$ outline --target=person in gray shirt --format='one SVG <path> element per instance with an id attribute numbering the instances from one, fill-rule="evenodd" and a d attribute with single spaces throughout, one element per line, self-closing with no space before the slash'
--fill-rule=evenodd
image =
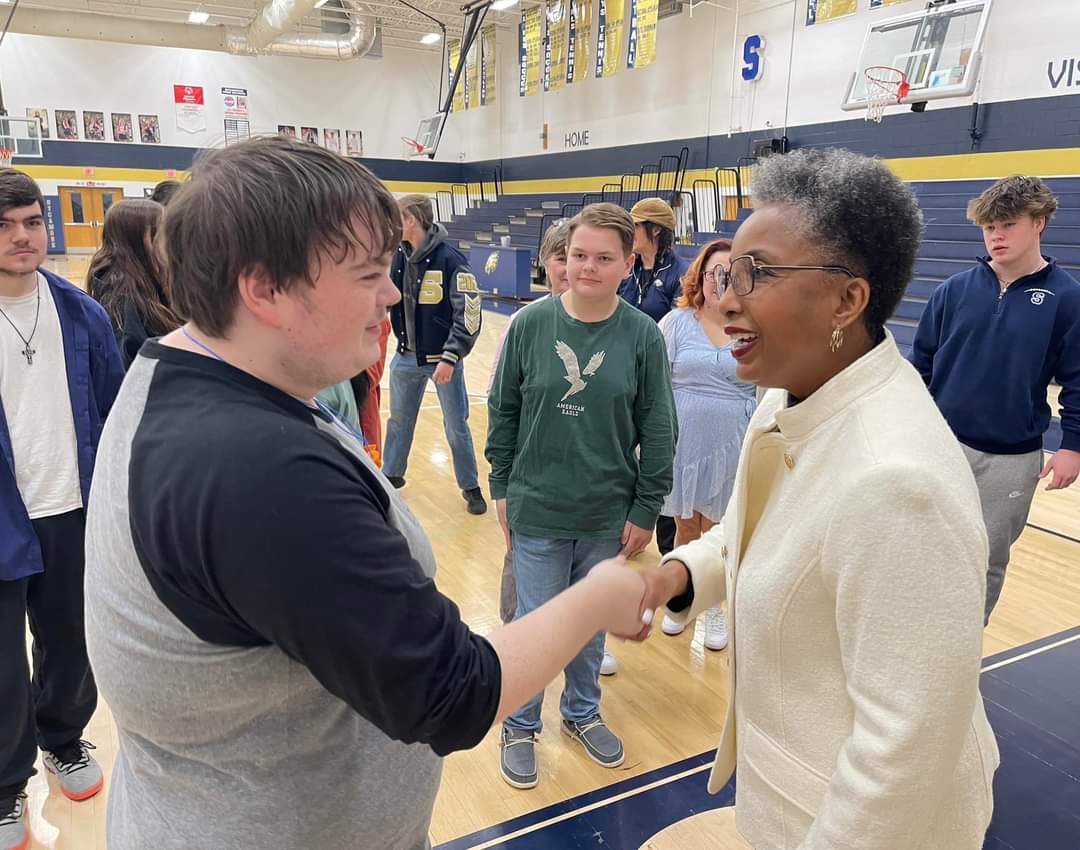
<path id="1" fill-rule="evenodd" d="M 211 153 L 197 163 L 191 181 L 167 209 L 163 227 L 168 283 L 175 308 L 188 322 L 177 331 L 145 345 L 133 363 L 102 435 L 87 522 L 87 644 L 99 687 L 117 722 L 120 744 L 110 791 L 107 836 L 110 850 L 256 847 L 260 850 L 294 850 L 299 847 L 425 849 L 443 754 L 477 745 L 489 728 L 544 688 L 599 630 L 630 636 L 641 630 L 644 581 L 616 559 L 602 564 L 583 582 L 528 616 L 481 638 L 463 623 L 457 607 L 436 589 L 433 551 L 416 519 L 363 449 L 362 438 L 314 400 L 319 390 L 361 372 L 378 357 L 381 324 L 399 295 L 387 272 L 401 233 L 395 199 L 364 166 L 319 148 L 278 137 L 253 140 Z"/>

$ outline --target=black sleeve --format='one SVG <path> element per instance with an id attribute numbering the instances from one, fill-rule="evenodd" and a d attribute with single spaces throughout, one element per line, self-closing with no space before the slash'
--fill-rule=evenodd
<path id="1" fill-rule="evenodd" d="M 328 437 L 301 426 L 261 438 L 252 434 L 202 463 L 216 464 L 217 471 L 202 493 L 188 492 L 189 505 L 198 505 L 193 521 L 169 528 L 185 538 L 181 550 L 194 545 L 199 552 L 195 567 L 173 566 L 188 573 L 181 594 L 165 586 L 162 601 L 203 640 L 229 644 L 272 643 L 305 667 L 328 689 L 396 741 L 427 743 L 440 755 L 477 745 L 491 726 L 501 696 L 501 668 L 493 647 L 463 624 L 457 607 L 440 593 L 411 555 L 405 538 L 388 522 L 386 496 L 372 474 Z"/>

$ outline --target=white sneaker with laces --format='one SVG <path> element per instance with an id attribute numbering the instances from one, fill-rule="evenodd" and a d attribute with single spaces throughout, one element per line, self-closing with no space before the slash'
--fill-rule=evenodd
<path id="1" fill-rule="evenodd" d="M 728 634 L 725 617 L 720 605 L 706 611 L 703 616 L 705 623 L 705 633 L 704 644 L 707 649 L 714 651 L 724 650 L 728 645 Z"/>
<path id="2" fill-rule="evenodd" d="M 682 624 L 675 621 L 667 614 L 665 614 L 661 627 L 664 634 L 671 636 L 675 636 L 681 634 L 685 629 L 685 624 Z"/>
<path id="3" fill-rule="evenodd" d="M 616 658 L 605 649 L 603 658 L 600 670 L 600 674 L 604 676 L 610 676 L 615 674 L 618 669 L 618 662 Z"/>

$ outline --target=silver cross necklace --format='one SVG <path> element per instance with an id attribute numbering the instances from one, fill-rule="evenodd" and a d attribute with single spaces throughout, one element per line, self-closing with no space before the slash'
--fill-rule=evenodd
<path id="1" fill-rule="evenodd" d="M 28 365 L 32 365 L 36 350 L 31 347 L 31 343 L 36 333 L 40 314 L 40 282 L 37 288 L 36 307 L 34 325 L 29 337 L 24 337 L 11 319 L 1 307 L 0 314 L 14 330 L 24 344 L 24 347 L 21 352 L 26 359 Z"/>

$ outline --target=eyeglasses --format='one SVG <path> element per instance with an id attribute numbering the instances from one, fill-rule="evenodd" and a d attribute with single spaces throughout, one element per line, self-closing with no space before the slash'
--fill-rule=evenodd
<path id="1" fill-rule="evenodd" d="M 783 265 L 760 264 L 751 255 L 744 255 L 732 259 L 728 271 L 719 266 L 704 272 L 704 279 L 714 285 L 717 296 L 722 296 L 731 285 L 736 295 L 743 296 L 749 295 L 761 280 L 777 276 L 781 272 L 810 270 L 841 274 L 851 277 L 857 276 L 846 267 L 836 266 Z"/>

